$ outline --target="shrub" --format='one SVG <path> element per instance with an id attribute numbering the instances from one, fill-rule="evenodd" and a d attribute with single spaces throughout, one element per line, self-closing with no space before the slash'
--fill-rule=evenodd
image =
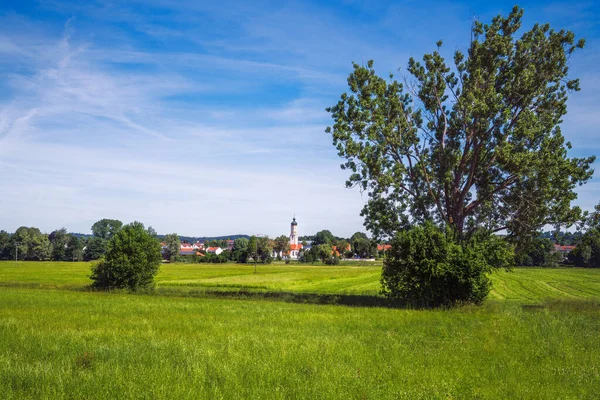
<path id="1" fill-rule="evenodd" d="M 381 280 L 384 294 L 388 297 L 404 301 L 408 304 L 421 307 L 443 306 L 465 303 L 481 303 L 487 296 L 491 288 L 491 282 L 486 274 L 497 268 L 511 268 L 514 261 L 514 253 L 511 247 L 503 240 L 495 236 L 483 233 L 478 233 L 468 240 L 458 241 L 450 231 L 445 232 L 430 223 L 409 230 L 400 232 L 392 241 L 392 247 L 385 258 Z"/>
<path id="2" fill-rule="evenodd" d="M 94 282 L 91 286 L 101 289 L 121 289 L 126 288 L 132 290 L 152 287 L 154 283 L 153 279 L 158 271 L 161 261 L 161 247 L 157 240 L 146 231 L 141 223 L 135 222 L 124 227 L 112 237 L 108 243 L 106 254 L 102 259 L 92 266 L 91 278 Z"/>
<path id="3" fill-rule="evenodd" d="M 327 258 L 322 262 L 327 265 L 338 265 L 340 262 L 340 258 L 334 255 Z"/>

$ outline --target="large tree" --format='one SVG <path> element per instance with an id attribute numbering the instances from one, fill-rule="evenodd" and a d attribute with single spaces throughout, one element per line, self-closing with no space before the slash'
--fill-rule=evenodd
<path id="1" fill-rule="evenodd" d="M 70 236 L 67 232 L 66 228 L 63 227 L 50 233 L 48 237 L 50 242 L 52 246 L 52 252 L 51 256 L 52 260 L 57 261 L 62 261 L 66 259 L 66 251 L 67 245 L 70 239 Z"/>
<path id="2" fill-rule="evenodd" d="M 18 250 L 18 259 L 35 260 L 46 260 L 50 258 L 51 254 L 51 245 L 47 235 L 42 233 L 38 228 L 21 226 L 17 229 L 14 234 L 10 236 L 10 240 L 8 244 L 7 252 L 10 258 L 14 259 Z"/>
<path id="3" fill-rule="evenodd" d="M 288 236 L 282 235 L 273 240 L 273 249 L 279 256 L 279 254 L 284 255 L 288 254 L 290 250 L 290 245 Z"/>
<path id="4" fill-rule="evenodd" d="M 109 240 L 122 228 L 123 224 L 121 221 L 113 219 L 103 219 L 94 223 L 91 228 L 93 235 L 97 237 L 101 238 L 105 240 Z"/>
<path id="5" fill-rule="evenodd" d="M 324 244 L 332 245 L 335 241 L 335 238 L 332 233 L 328 230 L 323 230 L 316 233 L 312 242 L 312 245 L 315 246 L 319 245 Z"/>
<path id="6" fill-rule="evenodd" d="M 73 261 L 81 261 L 83 258 L 83 252 L 84 244 L 82 240 L 74 235 L 70 235 L 65 252 L 65 256 L 66 260 Z"/>
<path id="7" fill-rule="evenodd" d="M 3 230 L 0 230 L 0 259 L 6 259 L 10 258 L 10 241 L 11 235 L 7 232 Z"/>
<path id="8" fill-rule="evenodd" d="M 466 53 L 456 50 L 451 66 L 440 53 L 441 41 L 433 53 L 424 55 L 422 62 L 410 58 L 405 85 L 390 76 L 389 81 L 375 74 L 372 60 L 364 66 L 356 64 L 348 79 L 350 93 L 344 93 L 337 105 L 328 108 L 335 124 L 327 128 L 341 157 L 345 159 L 342 168 L 351 171 L 347 187 L 359 186 L 368 196 L 368 201 L 361 213 L 365 218 L 365 226 L 377 237 L 389 237 L 402 228 L 427 221 L 450 227 L 464 239 L 480 228 L 506 232 L 510 238 L 523 238 L 547 224 L 571 224 L 580 217 L 580 210 L 570 204 L 576 198 L 575 187 L 584 183 L 591 177 L 594 158 L 574 158 L 567 156 L 572 144 L 565 142 L 560 126 L 567 109 L 567 93 L 579 90 L 579 80 L 568 78 L 568 59 L 585 43 L 568 30 L 554 31 L 548 24 L 536 25 L 520 34 L 523 11 L 516 6 L 507 17 L 496 16 L 490 25 L 474 22 L 471 41 Z"/>
<path id="9" fill-rule="evenodd" d="M 180 239 L 177 233 L 172 233 L 174 234 L 169 234 L 165 235 L 164 240 L 166 246 L 165 253 L 165 257 L 171 262 L 175 261 L 180 252 L 181 244 Z"/>

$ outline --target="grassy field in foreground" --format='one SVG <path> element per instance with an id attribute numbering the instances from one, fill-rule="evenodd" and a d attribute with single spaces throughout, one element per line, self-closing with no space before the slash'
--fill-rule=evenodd
<path id="1" fill-rule="evenodd" d="M 188 290 L 229 290 L 244 289 L 267 292 L 377 295 L 379 267 L 335 267 L 274 266 L 260 267 L 256 276 L 248 265 L 164 265 L 158 277 L 158 296 L 78 291 L 88 283 L 89 263 L 0 263 L 0 399 L 79 398 L 179 398 L 295 398 L 410 399 L 453 398 L 596 399 L 600 390 L 600 270 L 566 269 L 521 269 L 493 274 L 495 289 L 486 304 L 449 310 L 415 310 L 287 303 L 278 301 L 160 296 L 161 291 L 186 294 Z"/>

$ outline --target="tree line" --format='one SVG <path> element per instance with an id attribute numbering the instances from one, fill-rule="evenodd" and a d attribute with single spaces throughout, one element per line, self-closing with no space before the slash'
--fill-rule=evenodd
<path id="1" fill-rule="evenodd" d="M 66 228 L 60 228 L 47 234 L 34 227 L 19 227 L 12 235 L 5 231 L 0 231 L 0 260 L 12 260 L 16 259 L 32 261 L 50 260 L 55 261 L 91 261 L 100 259 L 106 252 L 109 241 L 124 227 L 123 222 L 115 219 L 101 219 L 93 224 L 91 228 L 92 235 L 82 235 L 78 233 L 69 233 Z M 205 247 L 220 247 L 226 251 L 218 255 L 203 251 L 204 255 L 180 255 L 180 243 L 189 243 L 188 237 L 180 237 L 177 233 L 158 235 L 151 226 L 147 231 L 157 241 L 161 240 L 166 244 L 162 255 L 168 260 L 174 262 L 210 262 L 214 263 L 235 262 L 245 263 L 250 262 L 270 263 L 275 259 L 285 258 L 289 253 L 289 238 L 284 235 L 275 238 L 238 235 L 230 251 L 228 251 L 228 241 L 222 238 L 204 242 Z M 312 237 L 312 248 L 300 252 L 299 261 L 304 262 L 337 262 L 332 258 L 374 258 L 382 255 L 377 250 L 377 244 L 371 240 L 362 232 L 357 232 L 349 238 L 336 237 L 328 230 L 321 230 Z M 309 247 L 308 240 L 301 240 L 304 248 Z M 273 251 L 277 254 L 274 258 Z"/>

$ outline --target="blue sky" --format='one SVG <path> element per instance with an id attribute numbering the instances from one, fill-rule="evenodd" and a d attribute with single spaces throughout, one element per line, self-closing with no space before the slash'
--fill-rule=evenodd
<path id="1" fill-rule="evenodd" d="M 513 2 L 340 1 L 336 2 L 223 1 L 215 2 L 154 0 L 146 1 L 3 1 L 0 7 L 0 186 L 3 192 L 0 210 L 0 229 L 11 231 L 22 225 L 35 226 L 47 232 L 65 225 L 70 231 L 87 232 L 94 221 L 103 218 L 141 221 L 162 233 L 176 232 L 183 235 L 221 235 L 238 233 L 287 234 L 293 213 L 298 217 L 300 234 L 327 229 L 344 237 L 364 228 L 359 213 L 364 201 L 359 191 L 344 189 L 346 173 L 340 170 L 336 152 L 324 130 L 330 120 L 324 108 L 335 103 L 345 89 L 352 62 L 373 59 L 380 74 L 402 73 L 410 56 L 419 57 L 435 48 L 435 42 L 443 38 L 445 55 L 467 47 L 471 22 L 474 16 L 487 23 L 497 13 L 508 14 Z M 592 2 L 520 2 L 525 11 L 525 28 L 536 22 L 549 22 L 556 28 L 570 29 L 587 40 L 587 47 L 572 58 L 571 73 L 581 79 L 582 91 L 571 95 L 562 132 L 574 144 L 572 155 L 600 154 L 597 130 L 600 123 L 600 7 Z M 600 200 L 600 182 L 597 178 L 580 189 L 577 204 L 589 209 Z"/>

